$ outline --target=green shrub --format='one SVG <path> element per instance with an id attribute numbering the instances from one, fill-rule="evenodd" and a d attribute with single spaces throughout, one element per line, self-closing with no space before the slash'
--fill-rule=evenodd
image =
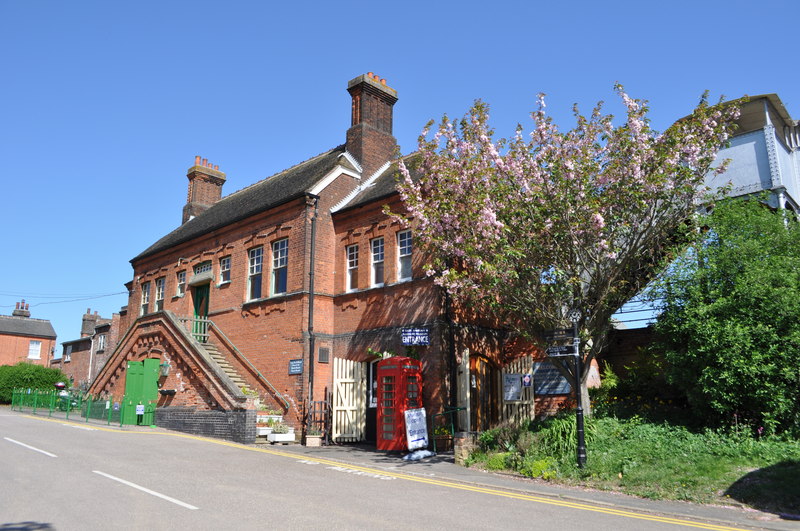
<path id="1" fill-rule="evenodd" d="M 11 366 L 5 365 L 0 367 L 0 403 L 10 403 L 12 398 L 12 393 L 15 388 L 24 388 L 54 390 L 54 384 L 58 382 L 68 382 L 69 378 L 61 370 L 48 368 L 33 364 L 24 362 Z"/>

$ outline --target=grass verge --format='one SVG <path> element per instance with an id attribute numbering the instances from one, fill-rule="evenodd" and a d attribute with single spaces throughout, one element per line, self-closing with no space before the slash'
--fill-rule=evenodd
<path id="1" fill-rule="evenodd" d="M 493 470 L 506 470 L 552 482 L 620 492 L 653 499 L 683 500 L 700 503 L 723 503 L 739 502 L 759 510 L 779 514 L 800 514 L 800 441 L 775 437 L 755 439 L 745 434 L 707 430 L 697 433 L 680 426 L 647 422 L 638 417 L 622 420 L 612 417 L 591 419 L 586 423 L 587 466 L 581 470 L 576 464 L 575 415 L 564 415 L 520 427 L 500 427 L 481 433 L 479 441 L 480 450 L 472 454 L 469 464 Z"/>

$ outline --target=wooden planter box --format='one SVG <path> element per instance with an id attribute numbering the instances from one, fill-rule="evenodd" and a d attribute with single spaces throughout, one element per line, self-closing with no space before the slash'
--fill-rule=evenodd
<path id="1" fill-rule="evenodd" d="M 448 435 L 441 435 L 437 436 L 434 436 L 435 444 L 435 448 L 437 452 L 445 452 L 453 450 L 453 440 L 452 436 Z"/>

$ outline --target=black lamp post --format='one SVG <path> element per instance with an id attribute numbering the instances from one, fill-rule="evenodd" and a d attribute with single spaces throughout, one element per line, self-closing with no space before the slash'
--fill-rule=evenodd
<path id="1" fill-rule="evenodd" d="M 586 453 L 584 427 L 584 419 L 581 386 L 582 360 L 580 352 L 580 341 L 578 324 L 582 316 L 580 310 L 574 309 L 569 312 L 568 317 L 573 325 L 573 338 L 575 366 L 575 388 L 577 405 L 576 414 L 577 444 L 577 463 L 579 468 L 584 468 L 586 461 Z"/>

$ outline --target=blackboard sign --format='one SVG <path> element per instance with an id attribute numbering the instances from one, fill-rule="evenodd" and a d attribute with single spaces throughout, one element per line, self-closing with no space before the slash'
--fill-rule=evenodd
<path id="1" fill-rule="evenodd" d="M 289 360 L 288 374 L 291 375 L 303 374 L 303 359 L 301 358 L 299 359 L 295 359 Z"/>
<path id="2" fill-rule="evenodd" d="M 534 383 L 534 395 L 559 395 L 571 393 L 571 386 L 568 379 L 563 376 L 549 361 L 544 361 L 540 362 L 535 362 L 533 375 Z"/>

